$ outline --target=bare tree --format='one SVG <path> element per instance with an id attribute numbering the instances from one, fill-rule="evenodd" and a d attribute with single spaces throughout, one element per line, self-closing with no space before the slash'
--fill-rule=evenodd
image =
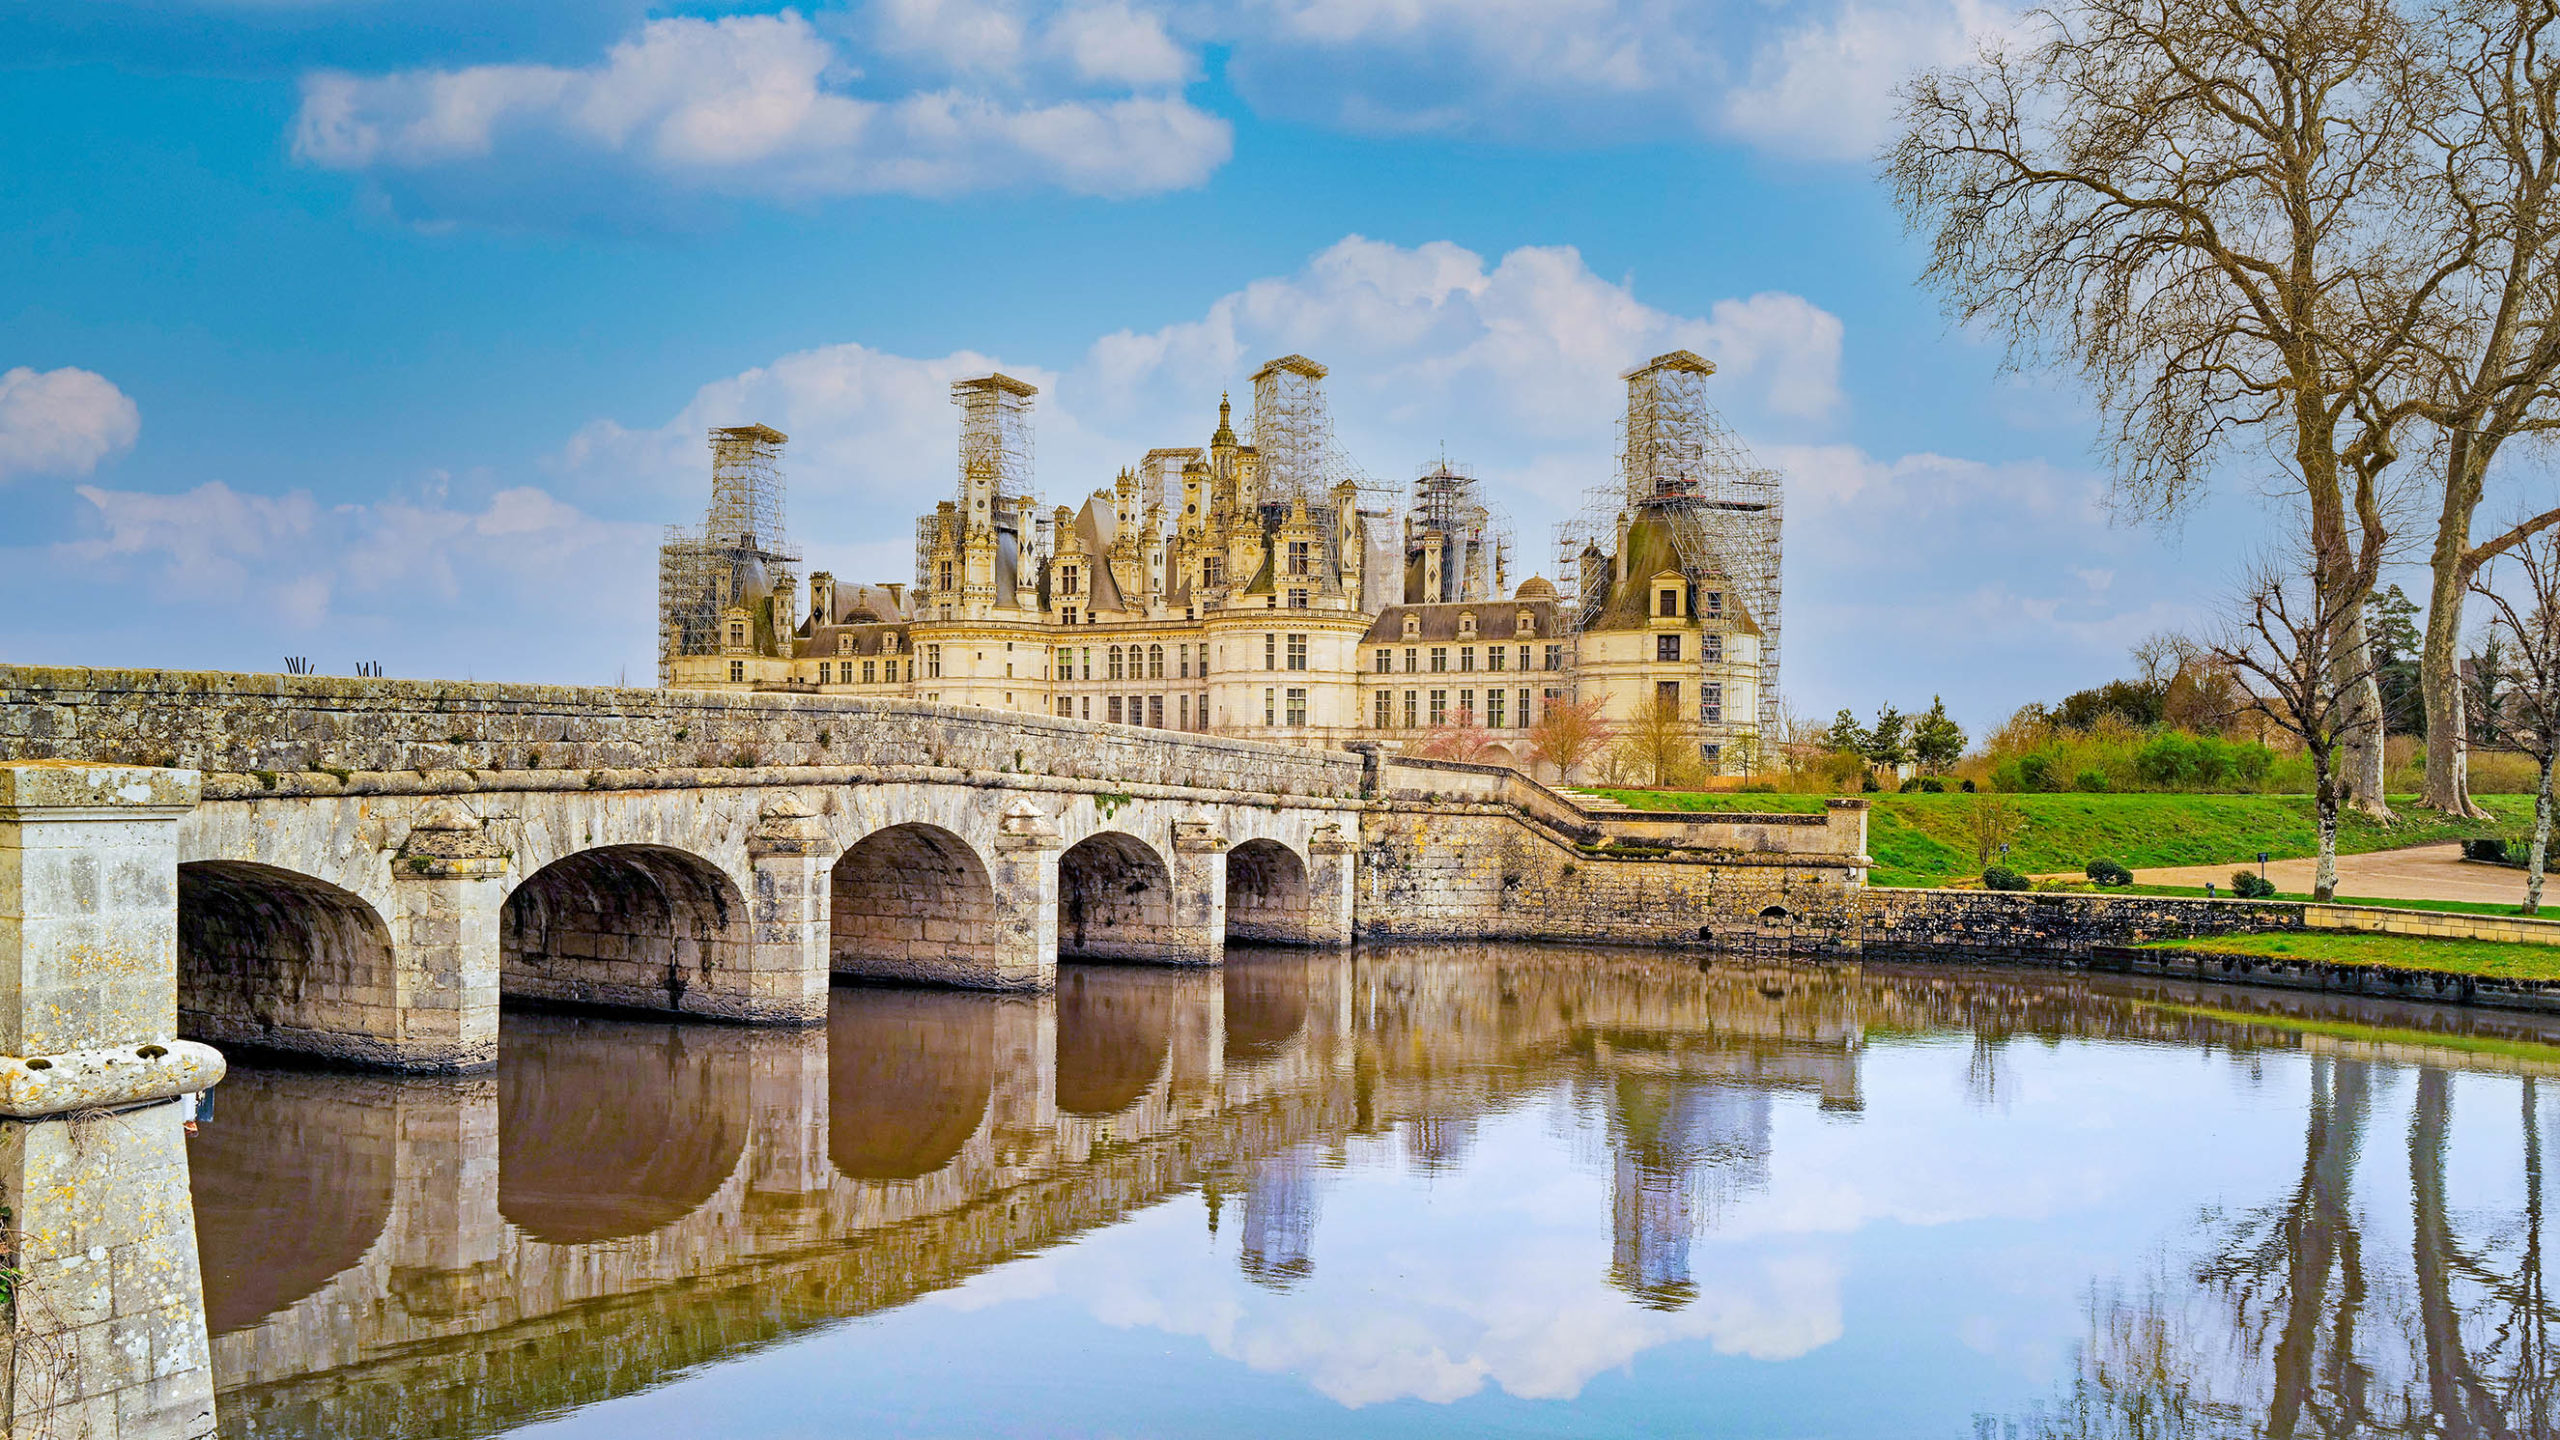
<path id="1" fill-rule="evenodd" d="M 2300 742 L 2312 761 L 2318 844 L 2313 899 L 2324 902 L 2335 897 L 2337 825 L 2347 786 L 2336 762 L 2348 742 L 2378 721 L 2378 713 L 2356 705 L 2353 693 L 2371 679 L 2369 662 L 2356 652 L 2351 623 L 2355 609 L 2341 607 L 2339 595 L 2312 563 L 2292 569 L 2272 564 L 2261 566 L 2246 583 L 2215 655 L 2239 677 L 2247 693 L 2246 707 Z"/>
<path id="2" fill-rule="evenodd" d="M 2490 637 L 2511 652 L 2509 663 L 2472 690 L 2474 720 L 2487 735 L 2534 758 L 2538 771 L 2534 826 L 2528 858 L 2525 915 L 2539 912 L 2552 822 L 2552 781 L 2555 757 L 2560 757 L 2560 538 L 2546 531 L 2512 550 L 2511 557 L 2523 580 L 2523 604 L 2475 577 L 2471 589 L 2490 606 Z"/>
<path id="3" fill-rule="evenodd" d="M 1413 754 L 1422 758 L 1475 762 L 1496 742 L 1470 708 L 1462 708 L 1445 721 L 1429 729 L 1413 747 Z"/>
<path id="4" fill-rule="evenodd" d="M 1602 715 L 1606 697 L 1596 696 L 1584 700 L 1560 699 L 1547 702 L 1544 712 L 1527 733 L 1531 759 L 1554 767 L 1558 784 L 1566 783 L 1572 771 L 1610 744 L 1614 731 Z"/>
<path id="5" fill-rule="evenodd" d="M 2211 477 L 2241 440 L 2282 455 L 2305 505 L 2314 580 L 2342 632 L 2334 657 L 2363 723 L 2352 730 L 2355 803 L 2383 816 L 2380 695 L 2364 659 L 2361 608 L 2389 540 L 2383 485 L 2410 402 L 2392 398 L 2415 361 L 2435 292 L 2470 260 L 2414 202 L 2433 178 L 2428 88 L 2409 83 L 2413 37 L 2392 0 L 2073 0 L 2030 15 L 2017 48 L 1989 47 L 1972 65 L 1922 74 L 1904 91 L 1901 134 L 1884 159 L 1903 214 L 1932 238 L 1927 276 L 1956 320 L 2004 334 L 2012 365 L 2076 367 L 2100 410 L 2103 448 L 2122 500 L 2138 513 L 2169 514 Z"/>
<path id="6" fill-rule="evenodd" d="M 2465 713 L 2457 657 L 2466 593 L 2482 565 L 2560 520 L 2560 509 L 2547 510 L 2476 544 L 2470 532 L 2494 462 L 2508 440 L 2560 425 L 2553 402 L 2560 399 L 2560 44 L 2560 7 L 2548 0 L 2447 0 L 2428 16 L 2422 69 L 2448 101 L 2434 131 L 2442 156 L 2440 209 L 2467 237 L 2472 266 L 2439 294 L 2444 320 L 2420 367 L 2424 415 L 2442 433 L 2440 502 L 2430 554 L 2431 592 L 2419 671 L 2428 738 L 2420 804 L 2454 814 L 2484 817 L 2468 795 Z"/>
<path id="7" fill-rule="evenodd" d="M 1698 761 L 1698 732 L 1676 701 L 1657 697 L 1619 731 L 1615 747 L 1629 770 L 1650 776 L 1651 786 L 1664 788 L 1686 776 Z"/>

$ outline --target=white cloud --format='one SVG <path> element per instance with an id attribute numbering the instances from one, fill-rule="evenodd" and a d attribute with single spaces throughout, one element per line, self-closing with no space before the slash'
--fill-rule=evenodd
<path id="1" fill-rule="evenodd" d="M 95 533 L 54 547 L 61 558 L 139 576 L 161 600 L 228 612 L 289 631 L 309 631 L 360 613 L 389 611 L 410 625 L 431 624 L 434 613 L 504 597 L 537 595 L 566 614 L 587 610 L 579 595 L 561 596 L 564 576 L 640 574 L 647 562 L 648 527 L 598 521 L 534 488 L 499 490 L 476 512 L 394 498 L 370 505 L 322 506 L 306 491 L 264 496 L 209 482 L 175 495 L 78 487 Z M 625 605 L 637 599 L 626 583 L 607 581 L 607 588 Z"/>
<path id="2" fill-rule="evenodd" d="M 1851 1 L 1829 15 L 1813 17 L 1762 43 L 1750 63 L 1746 80 L 1726 93 L 1719 109 L 1724 132 L 1786 156 L 1853 161 L 1872 156 L 1887 136 L 1894 115 L 1894 90 L 1916 69 L 1965 60 L 1980 41 L 2006 26 L 2008 13 L 1972 0 L 1906 5 L 1875 5 Z"/>
<path id="3" fill-rule="evenodd" d="M 433 187 L 438 208 L 570 206 L 579 191 L 620 178 L 639 187 L 785 200 L 879 193 L 945 196 L 977 189 L 1040 186 L 1105 197 L 1153 193 L 1200 184 L 1230 154 L 1231 127 L 1169 92 L 1036 98 L 953 85 L 873 98 L 845 88 L 849 59 L 796 12 L 779 15 L 656 19 L 584 68 L 509 63 L 367 76 L 331 71 L 307 75 L 293 143 L 296 156 L 314 165 Z M 1006 66 L 997 38 L 967 23 L 950 32 L 954 6 L 904 6 L 942 60 Z M 1137 67 L 1163 69 L 1163 56 L 1140 56 Z"/>
<path id="4" fill-rule="evenodd" d="M 112 382 L 89 370 L 65 367 L 41 373 L 23 365 L 0 373 L 0 485 L 19 475 L 86 475 L 106 460 L 133 447 L 140 428 L 139 407 Z"/>

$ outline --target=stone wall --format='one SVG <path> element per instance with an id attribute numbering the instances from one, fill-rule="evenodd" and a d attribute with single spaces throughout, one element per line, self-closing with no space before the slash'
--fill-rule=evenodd
<path id="1" fill-rule="evenodd" d="M 1487 805 L 1411 802 L 1371 811 L 1364 826 L 1358 881 L 1358 930 L 1367 939 L 1531 939 L 1825 952 L 1854 948 L 1862 857 L 1831 852 L 1799 854 L 1714 851 L 1624 855 L 1576 844 L 1508 809 Z M 1844 826 L 1862 821 L 1860 813 L 1841 811 Z"/>
<path id="2" fill-rule="evenodd" d="M 331 771 L 590 770 L 752 766 L 943 766 L 977 772 L 1008 772 L 1317 797 L 1356 797 L 1363 763 L 1352 754 L 968 707 L 849 697 L 0 665 L 0 759 L 76 759 L 247 774 Z"/>
<path id="3" fill-rule="evenodd" d="M 1926 889 L 1869 888 L 1862 893 L 1857 932 L 1860 952 L 1869 959 L 1994 959 L 2034 963 L 2087 962 L 2094 947 L 2130 945 L 2152 940 L 2307 929 L 2306 907 L 2298 902 L 2217 900 L 2183 897 Z"/>

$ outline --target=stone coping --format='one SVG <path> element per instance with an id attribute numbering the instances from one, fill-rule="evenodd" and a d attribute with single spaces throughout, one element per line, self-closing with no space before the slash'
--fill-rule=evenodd
<path id="1" fill-rule="evenodd" d="M 761 766 L 657 769 L 542 770 L 316 771 L 240 773 L 214 772 L 204 778 L 203 797 L 207 802 L 351 797 L 529 793 L 608 793 L 637 791 L 930 784 L 1051 793 L 1105 795 L 1300 809 L 1360 810 L 1372 804 L 1357 797 L 1264 793 L 1140 782 L 1097 780 L 1032 772 L 969 770 L 951 767 Z"/>

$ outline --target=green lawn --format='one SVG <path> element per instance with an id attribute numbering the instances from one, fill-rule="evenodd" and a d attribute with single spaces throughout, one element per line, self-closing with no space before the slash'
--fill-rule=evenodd
<path id="1" fill-rule="evenodd" d="M 2505 979 L 2560 980 L 2560 946 L 2324 931 L 2224 936 L 2154 942 L 2137 948 L 2197 951 L 2269 958 L 2301 959 L 2341 965 L 2373 965 Z"/>
<path id="2" fill-rule="evenodd" d="M 2133 868 L 2199 864 L 2241 864 L 2263 849 L 2278 858 L 2309 856 L 2317 851 L 2312 802 L 2309 796 L 2058 793 L 1998 796 L 2017 805 L 2026 821 L 2007 858 L 2009 868 L 2024 873 L 2078 872 L 2088 861 L 2104 857 Z M 1868 853 L 1877 861 L 1873 884 L 1934 886 L 1980 874 L 1966 820 L 1973 806 L 1989 797 L 1960 794 L 1871 795 Z M 2351 813 L 2341 820 L 2340 852 L 2359 853 L 2517 830 L 2530 821 L 2531 796 L 2480 796 L 2479 803 L 2499 818 L 2487 824 L 2454 822 L 2398 801 L 2399 823 L 2382 827 Z M 1596 790 L 1637 810 L 1692 812 L 1739 811 L 1819 813 L 1827 797 L 1816 795 Z"/>
<path id="3" fill-rule="evenodd" d="M 2542 911 L 2531 917 L 2522 917 L 2519 906 L 2495 903 L 2437 900 L 2337 897 L 2326 903 L 2337 905 L 2560 921 L 2560 886 L 2554 887 Z M 2201 897 L 2205 894 L 2200 886 L 2139 885 L 2108 889 L 2095 889 L 2090 893 Z M 2280 892 L 2275 899 L 2309 902 L 2309 894 Z M 2217 888 L 2218 895 L 2229 897 L 2228 886 Z"/>

